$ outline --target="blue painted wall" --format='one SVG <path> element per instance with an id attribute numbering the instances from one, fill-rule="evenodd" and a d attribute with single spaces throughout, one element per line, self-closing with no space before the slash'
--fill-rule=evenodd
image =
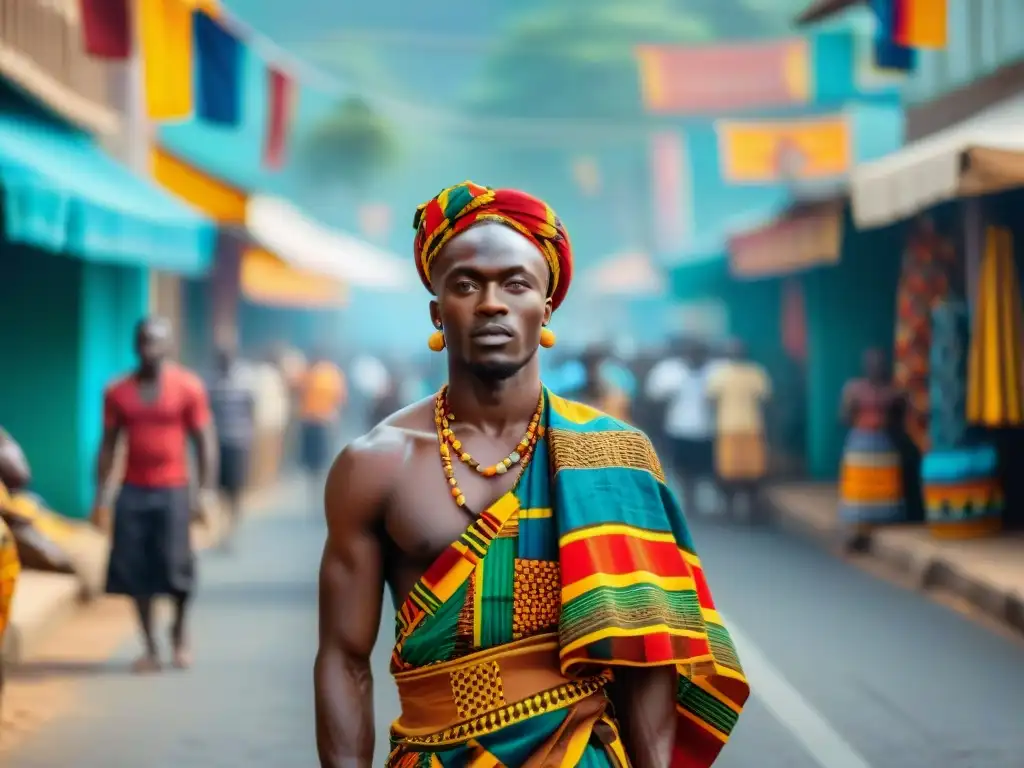
<path id="1" fill-rule="evenodd" d="M 0 347 L 3 351 L 4 373 L 0 377 L 0 423 L 20 442 L 33 468 L 33 489 L 43 495 L 54 508 L 68 516 L 81 517 L 87 515 L 95 489 L 95 459 L 102 428 L 101 402 L 104 385 L 131 365 L 131 327 L 143 313 L 147 296 L 146 272 L 142 269 L 88 263 L 2 242 L 0 252 L 5 278 L 0 284 Z"/>

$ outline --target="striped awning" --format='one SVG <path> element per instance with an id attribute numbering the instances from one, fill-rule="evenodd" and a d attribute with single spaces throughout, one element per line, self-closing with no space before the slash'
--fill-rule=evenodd
<path id="1" fill-rule="evenodd" d="M 1022 378 L 1021 326 L 1023 321 L 1019 280 L 1014 263 L 1012 234 L 1006 228 L 989 227 L 978 287 L 978 296 L 974 313 L 968 372 L 967 419 L 969 423 L 987 427 L 1014 427 L 1024 425 L 1024 382 Z"/>
<path id="2" fill-rule="evenodd" d="M 291 263 L 271 252 L 258 247 L 250 247 L 243 253 L 239 278 L 242 294 L 251 302 L 271 306 L 315 309 L 345 306 L 348 297 L 347 286 L 343 281 L 328 278 L 316 271 L 304 269 L 303 265 Z"/>

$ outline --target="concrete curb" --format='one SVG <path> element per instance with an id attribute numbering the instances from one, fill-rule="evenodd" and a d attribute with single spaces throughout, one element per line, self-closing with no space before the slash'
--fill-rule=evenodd
<path id="1" fill-rule="evenodd" d="M 31 656 L 33 649 L 63 623 L 78 608 L 103 593 L 108 543 L 106 536 L 89 529 L 79 540 L 67 545 L 69 553 L 80 569 L 78 576 L 24 570 L 16 587 L 9 624 L 3 638 L 2 656 L 5 663 L 17 664 Z M 245 501 L 245 515 L 258 515 L 278 505 L 290 495 L 294 494 L 297 482 L 287 476 L 272 487 L 255 491 Z M 193 526 L 193 541 L 197 552 L 215 548 L 222 540 L 227 528 L 215 521 L 211 527 Z"/>
<path id="2" fill-rule="evenodd" d="M 772 517 L 781 527 L 817 542 L 838 556 L 855 553 L 868 555 L 908 580 L 921 593 L 941 591 L 962 599 L 977 611 L 1024 634 L 1024 595 L 1000 585 L 993 584 L 969 572 L 949 553 L 936 546 L 913 546 L 894 530 L 883 529 L 867 534 L 852 535 L 844 531 L 835 514 L 811 514 L 784 503 L 769 488 L 766 499 Z"/>

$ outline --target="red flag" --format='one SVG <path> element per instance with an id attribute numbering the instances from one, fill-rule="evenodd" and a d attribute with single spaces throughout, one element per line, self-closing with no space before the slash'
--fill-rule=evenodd
<path id="1" fill-rule="evenodd" d="M 294 106 L 293 81 L 289 76 L 275 68 L 268 68 L 268 95 L 269 103 L 265 145 L 264 150 L 264 163 L 268 168 L 279 169 L 283 164 Z"/>
<path id="2" fill-rule="evenodd" d="M 80 7 L 85 49 L 90 56 L 103 59 L 122 60 L 129 57 L 132 45 L 131 22 L 129 7 L 129 0 L 80 0 Z"/>

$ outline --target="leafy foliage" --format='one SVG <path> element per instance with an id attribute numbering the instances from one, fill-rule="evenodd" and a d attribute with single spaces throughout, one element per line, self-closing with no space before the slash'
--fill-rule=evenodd
<path id="1" fill-rule="evenodd" d="M 313 128 L 305 144 L 307 165 L 313 177 L 322 182 L 335 180 L 352 189 L 362 188 L 379 172 L 391 165 L 397 159 L 397 140 L 390 122 L 376 111 L 365 99 L 354 95 L 341 101 L 327 117 Z"/>

